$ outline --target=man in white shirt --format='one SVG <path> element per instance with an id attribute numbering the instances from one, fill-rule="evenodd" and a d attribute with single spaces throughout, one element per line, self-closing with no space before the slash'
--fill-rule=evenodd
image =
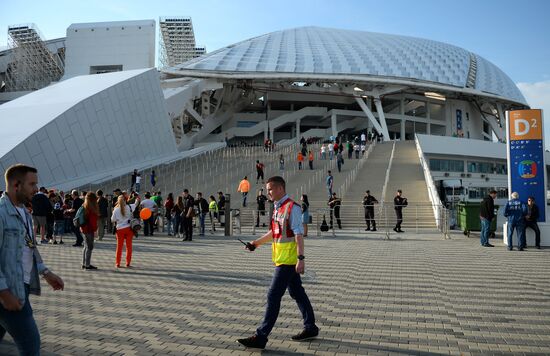
<path id="1" fill-rule="evenodd" d="M 329 159 L 332 160 L 334 155 L 334 143 L 332 142 L 331 141 L 328 145 L 329 155 Z"/>
<path id="2" fill-rule="evenodd" d="M 145 193 L 145 198 L 140 204 L 141 209 L 147 208 L 151 211 L 151 215 L 149 219 L 144 220 L 144 236 L 153 236 L 153 231 L 154 223 L 158 209 L 157 204 L 152 200 L 149 192 Z"/>

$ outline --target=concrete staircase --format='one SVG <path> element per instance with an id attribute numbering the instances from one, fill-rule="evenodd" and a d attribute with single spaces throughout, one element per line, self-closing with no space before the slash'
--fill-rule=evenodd
<path id="1" fill-rule="evenodd" d="M 395 215 L 393 212 L 393 200 L 398 189 L 403 190 L 403 196 L 408 199 L 409 206 L 403 209 L 403 229 L 420 228 L 418 229 L 432 228 L 436 229 L 436 223 L 425 180 L 415 143 L 414 141 L 401 141 L 396 143 L 393 161 L 384 199 L 387 203 L 386 209 L 390 218 L 389 223 L 393 225 L 395 222 Z"/>

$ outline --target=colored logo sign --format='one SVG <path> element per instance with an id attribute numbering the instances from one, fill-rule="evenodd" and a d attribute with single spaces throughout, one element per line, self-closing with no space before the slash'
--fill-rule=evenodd
<path id="1" fill-rule="evenodd" d="M 533 196 L 539 208 L 539 222 L 545 221 L 546 213 L 546 195 L 545 172 L 543 127 L 542 110 L 518 110 L 508 112 L 508 120 L 507 124 L 508 132 L 508 144 L 507 142 L 508 153 L 509 191 L 518 193 L 521 200 L 525 202 L 528 196 Z"/>
<path id="2" fill-rule="evenodd" d="M 520 111 L 511 111 L 509 116 L 510 140 L 514 141 L 517 140 L 542 140 L 542 116 L 540 110 L 522 110 Z"/>
<path id="3" fill-rule="evenodd" d="M 536 162 L 529 160 L 522 160 L 518 165 L 518 172 L 520 177 L 524 179 L 528 179 L 535 178 L 537 174 L 537 166 Z"/>

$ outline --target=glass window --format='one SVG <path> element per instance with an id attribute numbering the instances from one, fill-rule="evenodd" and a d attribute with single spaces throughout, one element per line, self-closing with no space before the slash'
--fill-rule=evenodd
<path id="1" fill-rule="evenodd" d="M 433 120 L 444 121 L 445 119 L 444 109 L 444 105 L 432 103 L 429 103 L 430 117 Z"/>
<path id="2" fill-rule="evenodd" d="M 468 195 L 470 199 L 482 199 L 489 194 L 490 191 L 494 189 L 497 191 L 497 198 L 503 198 L 507 199 L 508 197 L 508 189 L 504 187 L 493 188 L 491 187 L 470 187 L 468 190 Z"/>
<path id="3" fill-rule="evenodd" d="M 405 99 L 404 104 L 404 114 L 408 116 L 421 117 L 427 117 L 427 111 L 426 102 L 421 101 L 412 99 Z"/>
<path id="4" fill-rule="evenodd" d="M 468 164 L 468 172 L 473 173 L 491 173 L 493 172 L 493 168 L 491 163 L 485 162 L 469 161 Z"/>
<path id="5" fill-rule="evenodd" d="M 434 159 L 430 159 L 430 170 L 434 171 L 451 172 L 460 172 L 460 173 L 464 172 L 464 161 L 456 160 Z"/>

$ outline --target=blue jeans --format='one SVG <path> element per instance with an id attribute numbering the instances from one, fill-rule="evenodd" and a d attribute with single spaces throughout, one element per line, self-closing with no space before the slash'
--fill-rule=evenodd
<path id="1" fill-rule="evenodd" d="M 246 203 L 248 192 L 242 192 L 243 204 L 242 202 L 244 208 L 245 206 L 246 208 Z"/>
<path id="2" fill-rule="evenodd" d="M 169 216 L 167 217 L 166 218 L 166 228 L 167 232 L 169 235 L 174 234 L 174 219 L 171 217 L 173 216 Z"/>
<path id="3" fill-rule="evenodd" d="M 508 247 L 509 249 L 513 248 L 513 235 L 514 229 L 516 230 L 518 237 L 518 248 L 522 248 L 526 247 L 525 226 L 526 225 L 522 222 L 512 222 L 508 221 L 508 232 L 507 237 Z"/>
<path id="4" fill-rule="evenodd" d="M 332 198 L 333 190 L 332 192 L 332 187 L 328 186 L 327 185 L 327 190 L 329 199 Z"/>
<path id="5" fill-rule="evenodd" d="M 204 235 L 205 233 L 205 221 L 206 213 L 201 213 L 199 214 L 200 230 L 200 235 Z"/>
<path id="6" fill-rule="evenodd" d="M 271 285 L 267 297 L 267 305 L 265 315 L 262 323 L 256 331 L 256 335 L 262 340 L 266 341 L 279 315 L 281 300 L 287 288 L 292 299 L 295 299 L 304 321 L 304 328 L 307 330 L 317 330 L 315 323 L 315 319 L 314 312 L 308 297 L 303 287 L 300 276 L 296 271 L 294 265 L 283 265 L 276 267 L 274 273 Z"/>
<path id="7" fill-rule="evenodd" d="M 0 304 L 0 341 L 2 340 L 6 332 L 7 331 L 12 337 L 19 351 L 20 355 L 27 355 L 29 356 L 40 355 L 40 336 L 39 331 L 33 316 L 33 311 L 28 297 L 29 293 L 29 285 L 25 284 L 26 295 L 25 304 L 22 310 L 14 312 L 5 310 Z"/>
<path id="8" fill-rule="evenodd" d="M 487 219 L 480 217 L 481 223 L 481 230 L 480 243 L 482 246 L 488 244 L 489 242 L 489 238 L 490 228 L 491 222 Z"/>

